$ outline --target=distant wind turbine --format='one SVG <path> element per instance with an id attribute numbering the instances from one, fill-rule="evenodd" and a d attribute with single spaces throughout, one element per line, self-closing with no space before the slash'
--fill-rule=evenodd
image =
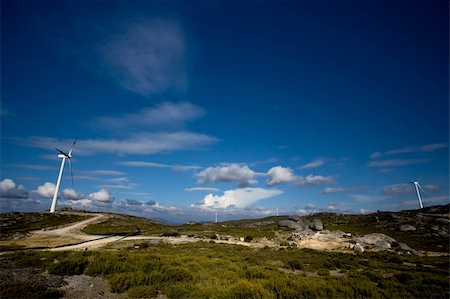
<path id="1" fill-rule="evenodd" d="M 420 181 L 418 180 L 416 181 L 407 182 L 410 183 L 414 184 L 418 199 L 420 207 L 421 208 L 423 208 L 423 205 L 420 193 L 419 188 L 424 192 L 423 188 L 421 186 L 418 181 Z"/>
<path id="2" fill-rule="evenodd" d="M 77 140 L 77 138 L 76 138 L 73 143 L 68 153 L 66 153 L 57 148 L 54 148 L 61 154 L 58 154 L 58 158 L 62 159 L 62 161 L 58 177 L 54 195 L 53 198 L 50 210 L 50 213 L 54 213 L 55 211 L 60 184 L 63 172 L 65 161 L 67 159 L 69 163 L 71 175 L 72 183 L 72 187 L 73 185 L 73 175 L 72 168 L 71 164 L 72 152 Z"/>

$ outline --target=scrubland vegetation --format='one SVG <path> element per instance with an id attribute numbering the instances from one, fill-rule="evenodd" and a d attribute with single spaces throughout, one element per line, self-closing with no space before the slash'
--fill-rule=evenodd
<path id="1" fill-rule="evenodd" d="M 133 298 L 150 298 L 162 294 L 172 298 L 344 298 L 449 298 L 449 257 L 432 257 L 400 256 L 394 253 L 365 253 L 357 255 L 347 253 L 327 252 L 290 247 L 286 249 L 274 249 L 266 248 L 258 250 L 241 246 L 201 242 L 178 245 L 172 245 L 164 243 L 154 244 L 143 242 L 131 243 L 119 250 L 108 250 L 88 252 L 48 252 L 26 251 L 11 253 L 5 256 L 19 267 L 35 267 L 44 269 L 55 275 L 74 275 L 83 274 L 102 277 L 108 280 L 112 292 L 124 293 Z M 23 297 L 22 294 L 29 294 L 29 289 L 37 286 L 23 286 L 6 285 L 2 282 L 2 297 Z M 47 294 L 55 294 L 51 290 L 47 290 Z"/>

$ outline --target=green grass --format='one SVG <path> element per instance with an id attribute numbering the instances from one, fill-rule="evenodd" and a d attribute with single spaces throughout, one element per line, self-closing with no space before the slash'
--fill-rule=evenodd
<path id="1" fill-rule="evenodd" d="M 291 231 L 291 229 L 285 228 L 280 228 L 275 222 L 271 224 L 258 227 L 248 227 L 249 224 L 263 220 L 268 221 L 275 217 L 269 217 L 264 219 L 232 221 L 220 223 L 214 223 L 172 226 L 153 221 L 148 219 L 130 216 L 116 215 L 112 215 L 112 218 L 100 223 L 88 225 L 83 231 L 88 234 L 103 235 L 131 235 L 166 236 L 170 236 L 187 235 L 192 237 L 209 238 L 217 234 L 222 237 L 231 236 L 237 238 L 246 238 L 246 242 L 254 239 L 263 237 L 270 238 L 274 238 L 277 231 Z"/>
<path id="2" fill-rule="evenodd" d="M 198 242 L 180 245 L 160 244 L 127 248 L 115 251 L 79 252 L 18 252 L 5 255 L 19 265 L 32 265 L 60 275 L 82 273 L 93 276 L 102 276 L 110 282 L 111 291 L 118 293 L 125 293 L 134 298 L 163 294 L 171 298 L 360 298 L 448 298 L 450 294 L 448 280 L 450 263 L 447 257 L 432 257 L 398 256 L 393 253 L 366 253 L 357 255 L 292 248 L 283 250 L 276 250 L 268 248 L 257 250 L 242 246 L 218 244 L 206 242 Z M 341 276 L 330 275 L 330 270 L 338 270 Z M 403 264 L 405 261 L 418 265 L 414 267 Z M 318 273 L 311 276 L 304 273 Z M 434 268 L 424 267 L 425 264 Z"/>

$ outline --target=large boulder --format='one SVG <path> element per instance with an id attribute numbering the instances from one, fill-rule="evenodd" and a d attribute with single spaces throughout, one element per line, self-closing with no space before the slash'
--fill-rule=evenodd
<path id="1" fill-rule="evenodd" d="M 368 249 L 375 251 L 382 251 L 391 248 L 391 244 L 395 242 L 396 242 L 396 240 L 390 237 L 383 234 L 377 233 L 374 233 L 370 234 L 359 237 L 354 238 L 354 242 L 361 244 L 363 246 Z"/>
<path id="2" fill-rule="evenodd" d="M 282 220 L 278 222 L 278 225 L 282 227 L 286 227 L 295 229 L 302 228 L 303 228 L 303 226 L 295 221 L 291 220 Z"/>
<path id="3" fill-rule="evenodd" d="M 287 218 L 290 220 L 292 220 L 297 222 L 301 220 L 301 217 L 296 215 L 292 215 Z"/>
<path id="4" fill-rule="evenodd" d="M 411 225 L 405 224 L 403 225 L 401 225 L 399 226 L 399 230 L 404 232 L 407 231 L 415 231 L 416 229 L 417 228 Z"/>
<path id="5" fill-rule="evenodd" d="M 315 219 L 310 225 L 309 227 L 314 230 L 319 231 L 323 230 L 323 224 L 321 220 L 319 219 Z"/>

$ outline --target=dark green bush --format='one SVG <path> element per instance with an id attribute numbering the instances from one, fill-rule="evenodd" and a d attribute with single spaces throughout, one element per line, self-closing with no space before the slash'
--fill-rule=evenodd
<path id="1" fill-rule="evenodd" d="M 48 270 L 50 274 L 61 275 L 80 275 L 84 273 L 84 271 L 88 264 L 87 260 L 80 259 L 78 260 L 63 260 L 63 261 L 51 264 Z"/>
<path id="2" fill-rule="evenodd" d="M 303 268 L 303 266 L 301 262 L 297 260 L 289 260 L 287 263 L 287 267 L 291 269 L 298 270 L 302 270 Z"/>
<path id="3" fill-rule="evenodd" d="M 245 235 L 244 241 L 247 242 L 251 242 L 253 239 L 253 237 L 248 235 L 246 237 Z"/>
<path id="4" fill-rule="evenodd" d="M 160 235 L 162 237 L 176 237 L 180 235 L 179 232 L 175 231 L 170 231 L 172 232 L 165 232 Z"/>
<path id="5" fill-rule="evenodd" d="M 317 272 L 318 275 L 321 276 L 328 276 L 330 275 L 330 271 L 327 269 L 319 269 Z"/>
<path id="6" fill-rule="evenodd" d="M 158 290 L 153 286 L 137 286 L 129 288 L 127 293 L 130 298 L 153 298 L 157 296 L 158 294 Z"/>

